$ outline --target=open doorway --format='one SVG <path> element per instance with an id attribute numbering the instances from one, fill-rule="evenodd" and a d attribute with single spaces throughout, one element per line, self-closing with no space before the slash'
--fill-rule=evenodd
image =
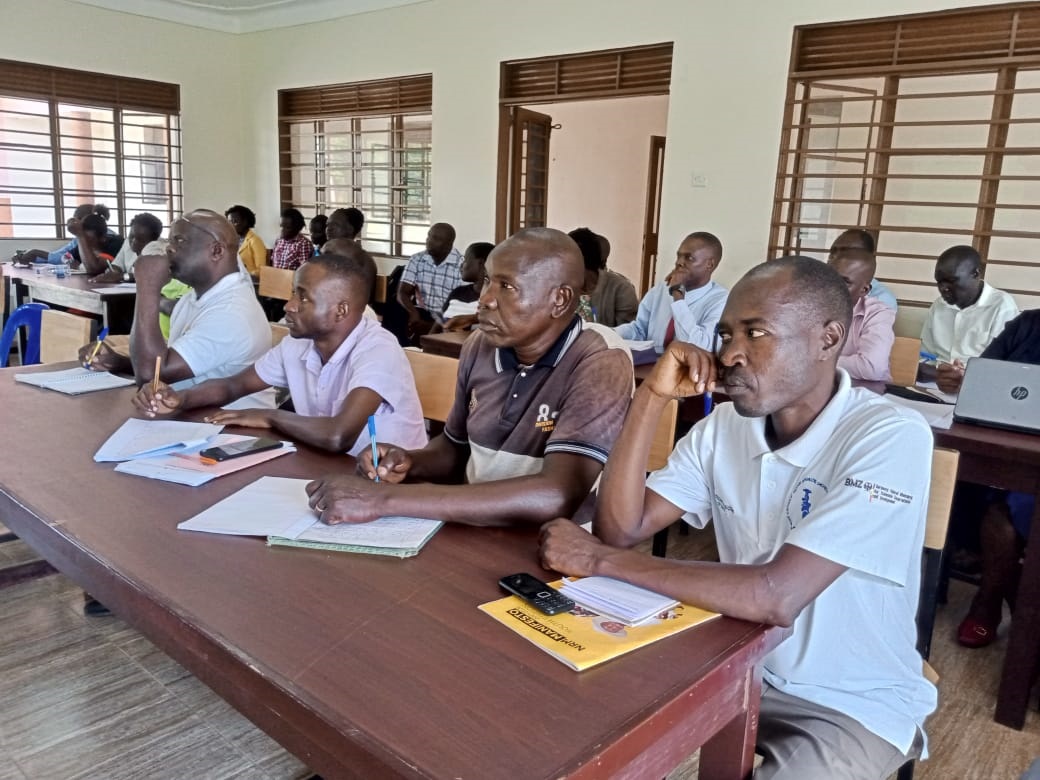
<path id="1" fill-rule="evenodd" d="M 660 183 L 668 109 L 672 43 L 626 49 L 506 62 L 502 66 L 496 241 L 522 228 L 547 225 L 565 230 L 585 225 L 611 240 L 610 268 L 629 277 L 642 295 L 654 279 L 660 206 Z"/>

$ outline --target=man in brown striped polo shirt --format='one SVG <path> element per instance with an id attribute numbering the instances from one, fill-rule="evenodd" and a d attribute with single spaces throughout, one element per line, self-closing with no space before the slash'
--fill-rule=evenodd
<path id="1" fill-rule="evenodd" d="M 572 516 L 588 495 L 622 426 L 634 384 L 631 359 L 623 344 L 603 328 L 585 326 L 575 314 L 585 269 L 576 243 L 559 231 L 541 228 L 524 229 L 497 247 L 487 260 L 487 279 L 478 304 L 478 332 L 463 345 L 454 404 L 443 433 L 421 450 L 406 451 L 387 443 L 379 445 L 379 485 L 369 481 L 375 477 L 370 451 L 360 456 L 359 475 L 331 475 L 308 485 L 312 503 L 326 523 L 366 522 L 385 515 L 424 516 L 474 525 L 538 524 L 562 515 Z"/>

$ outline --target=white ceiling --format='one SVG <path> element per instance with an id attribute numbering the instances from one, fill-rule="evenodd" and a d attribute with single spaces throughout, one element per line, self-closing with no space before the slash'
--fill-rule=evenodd
<path id="1" fill-rule="evenodd" d="M 230 33 L 243 33 L 287 27 L 332 19 L 430 0 L 73 0 L 80 3 L 132 14 Z"/>

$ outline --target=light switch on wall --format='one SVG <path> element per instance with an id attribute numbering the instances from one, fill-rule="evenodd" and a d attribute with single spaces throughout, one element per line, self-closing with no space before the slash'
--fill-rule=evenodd
<path id="1" fill-rule="evenodd" d="M 690 185 L 694 188 L 706 188 L 708 185 L 708 181 L 707 177 L 704 173 L 696 172 L 691 172 Z"/>

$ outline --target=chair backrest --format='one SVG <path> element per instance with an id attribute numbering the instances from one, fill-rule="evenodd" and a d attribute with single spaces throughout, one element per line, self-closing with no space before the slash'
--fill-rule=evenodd
<path id="1" fill-rule="evenodd" d="M 387 299 L 387 292 L 388 282 L 386 274 L 377 274 L 375 279 L 372 298 L 375 303 L 385 303 Z"/>
<path id="2" fill-rule="evenodd" d="M 46 310 L 41 312 L 40 342 L 40 362 L 49 363 L 77 360 L 79 349 L 90 341 L 94 321 L 89 318 L 55 310 Z"/>
<path id="3" fill-rule="evenodd" d="M 940 580 L 943 548 L 945 547 L 959 460 L 959 451 L 936 447 L 933 452 L 931 478 L 927 515 L 919 605 L 917 618 L 918 638 L 917 646 L 924 659 L 928 660 L 934 626 Z"/>
<path id="4" fill-rule="evenodd" d="M 46 304 L 34 302 L 24 304 L 13 311 L 9 317 L 0 337 L 0 368 L 7 367 L 11 348 L 15 337 L 21 327 L 27 327 L 26 349 L 21 358 L 22 365 L 32 365 L 40 362 L 40 332 L 41 312 L 49 308 Z"/>
<path id="5" fill-rule="evenodd" d="M 673 399 L 667 405 L 657 423 L 647 462 L 647 471 L 654 471 L 664 467 L 674 447 L 678 407 L 678 402 Z"/>
<path id="6" fill-rule="evenodd" d="M 909 386 L 915 384 L 920 356 L 921 339 L 896 336 L 894 341 L 889 360 L 892 383 L 896 385 Z"/>
<path id="7" fill-rule="evenodd" d="M 275 323 L 270 323 L 272 342 L 272 347 L 277 346 L 285 337 L 289 335 L 289 328 L 283 325 Z"/>
<path id="8" fill-rule="evenodd" d="M 459 361 L 454 358 L 430 354 L 410 349 L 405 351 L 410 363 L 424 417 L 432 421 L 445 422 L 454 402 L 457 374 Z"/>
<path id="9" fill-rule="evenodd" d="M 264 266 L 260 267 L 258 292 L 260 296 L 283 300 L 289 300 L 292 295 L 294 272 L 287 269 L 275 268 L 271 266 Z"/>

